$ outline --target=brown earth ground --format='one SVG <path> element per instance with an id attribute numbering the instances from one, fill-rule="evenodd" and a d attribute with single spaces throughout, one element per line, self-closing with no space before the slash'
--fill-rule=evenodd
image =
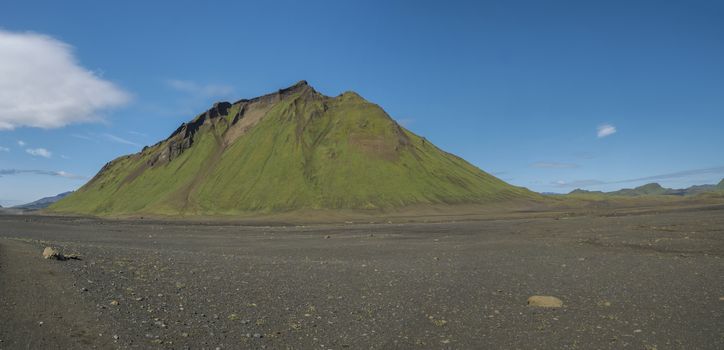
<path id="1" fill-rule="evenodd" d="M 346 224 L 283 225 L 300 217 L 258 219 L 246 222 L 198 221 L 166 221 L 146 218 L 106 220 L 90 218 L 31 215 L 0 215 L 0 349 L 66 348 L 271 349 L 391 349 L 724 349 L 724 205 L 706 202 L 678 203 L 621 205 L 602 203 L 577 209 L 562 207 L 543 209 L 487 211 L 458 216 L 436 209 L 402 215 L 345 217 Z M 531 295 L 552 295 L 564 302 L 562 308 L 536 308 L 525 305 Z M 82 260 L 44 260 L 40 254 L 49 245 L 67 254 L 78 253 Z M 307 221 L 330 219 L 321 215 Z"/>

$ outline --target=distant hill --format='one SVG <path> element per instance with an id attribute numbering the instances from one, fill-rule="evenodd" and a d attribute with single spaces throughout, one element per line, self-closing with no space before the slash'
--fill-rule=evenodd
<path id="1" fill-rule="evenodd" d="M 589 191 L 581 189 L 576 189 L 567 194 L 570 196 L 625 196 L 629 197 L 661 195 L 670 196 L 688 196 L 706 193 L 713 193 L 724 192 L 724 178 L 718 185 L 695 185 L 685 189 L 677 189 L 665 188 L 657 183 L 650 183 L 631 189 L 623 189 L 616 191 L 609 192 L 595 191 Z"/>
<path id="2" fill-rule="evenodd" d="M 334 97 L 322 95 L 303 81 L 288 88 L 253 99 L 216 103 L 211 109 L 182 125 L 166 139 L 135 154 L 120 157 L 105 165 L 95 177 L 73 194 L 51 206 L 50 211 L 102 215 L 150 214 L 171 215 L 232 215 L 249 212 L 273 212 L 300 209 L 392 209 L 411 205 L 487 203 L 524 198 L 539 198 L 538 194 L 506 183 L 454 155 L 444 151 L 398 124 L 381 107 L 350 91 Z"/>
<path id="3" fill-rule="evenodd" d="M 16 206 L 12 207 L 18 209 L 33 210 L 44 209 L 63 198 L 74 192 L 70 191 L 66 192 L 50 197 L 45 197 L 30 203 L 25 204 Z"/>
<path id="4" fill-rule="evenodd" d="M 656 183 L 651 183 L 631 189 L 623 189 L 616 191 L 607 193 L 611 195 L 630 196 L 655 195 L 661 195 L 665 194 L 670 189 L 663 188 L 660 184 Z"/>

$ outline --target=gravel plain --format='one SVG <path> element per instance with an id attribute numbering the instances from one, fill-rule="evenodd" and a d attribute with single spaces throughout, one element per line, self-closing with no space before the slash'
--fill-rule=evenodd
<path id="1" fill-rule="evenodd" d="M 0 215 L 0 349 L 54 348 L 187 349 L 549 349 L 724 349 L 724 207 L 714 207 L 655 213 L 532 218 L 433 223 L 340 224 L 301 226 L 263 226 L 143 220 L 110 220 L 24 215 Z M 539 308 L 526 305 L 532 295 L 554 296 L 564 303 L 561 308 Z M 80 260 L 44 260 L 40 253 L 49 245 L 66 254 L 80 254 Z"/>

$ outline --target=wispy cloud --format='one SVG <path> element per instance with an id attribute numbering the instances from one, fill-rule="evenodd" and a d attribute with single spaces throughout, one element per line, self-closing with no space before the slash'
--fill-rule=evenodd
<path id="1" fill-rule="evenodd" d="M 398 123 L 403 126 L 407 128 L 411 126 L 415 121 L 415 119 L 413 118 L 403 118 L 398 120 Z"/>
<path id="2" fill-rule="evenodd" d="M 26 169 L 0 169 L 0 177 L 4 176 L 28 174 L 54 176 L 72 179 L 85 179 L 86 177 L 69 173 L 64 171 L 35 170 L 33 169 L 30 170 Z"/>
<path id="3" fill-rule="evenodd" d="M 9 152 L 10 150 L 9 148 L 0 146 L 0 152 Z"/>
<path id="4" fill-rule="evenodd" d="M 71 134 L 71 136 L 76 138 L 90 141 L 95 140 L 91 137 L 86 135 L 78 134 Z"/>
<path id="5" fill-rule="evenodd" d="M 141 145 L 132 141 L 122 138 L 112 134 L 106 133 L 102 133 L 101 136 L 106 139 L 113 142 L 123 144 L 129 145 L 137 147 L 140 147 Z"/>
<path id="6" fill-rule="evenodd" d="M 599 138 L 603 138 L 611 135 L 617 132 L 617 131 L 616 127 L 610 124 L 604 124 L 597 127 L 597 137 Z"/>
<path id="7" fill-rule="evenodd" d="M 620 183 L 624 183 L 642 181 L 646 181 L 665 180 L 669 179 L 682 178 L 690 176 L 712 174 L 724 174 L 724 166 L 720 166 L 716 167 L 695 169 L 669 173 L 661 174 L 652 176 L 636 178 L 624 180 L 609 182 L 615 184 Z"/>
<path id="8" fill-rule="evenodd" d="M 606 182 L 598 180 L 592 179 L 588 179 L 584 180 L 579 180 L 567 181 L 559 180 L 552 183 L 553 186 L 561 188 L 573 188 L 586 187 L 590 186 L 606 184 Z"/>
<path id="9" fill-rule="evenodd" d="M 534 168 L 545 169 L 568 169 L 577 168 L 580 166 L 577 164 L 572 163 L 554 162 L 536 162 L 529 165 Z"/>
<path id="10" fill-rule="evenodd" d="M 86 134 L 71 134 L 72 137 L 84 140 L 97 142 L 100 141 L 110 141 L 110 142 L 138 147 L 143 146 L 138 143 L 116 135 L 108 133 L 102 133 L 98 134 L 92 133 L 88 133 Z"/>
<path id="11" fill-rule="evenodd" d="M 30 148 L 25 150 L 27 153 L 34 156 L 38 156 L 47 158 L 51 158 L 53 153 L 44 148 Z"/>
<path id="12" fill-rule="evenodd" d="M 130 101 L 130 95 L 112 83 L 103 79 L 97 74 L 79 65 L 71 46 L 49 36 L 30 32 L 12 32 L 0 29 L 0 77 L 0 130 L 10 130 L 20 127 L 56 128 L 75 123 L 101 120 L 98 113 L 109 108 L 124 105 Z"/>
<path id="13" fill-rule="evenodd" d="M 201 84 L 191 81 L 174 79 L 170 79 L 166 81 L 167 86 L 175 90 L 202 97 L 217 97 L 228 96 L 232 94 L 234 90 L 232 86 L 223 84 Z"/>
<path id="14" fill-rule="evenodd" d="M 140 132 L 134 131 L 129 131 L 130 134 L 143 137 L 148 137 L 148 135 Z"/>
<path id="15" fill-rule="evenodd" d="M 23 147 L 27 144 L 24 141 L 20 140 L 18 140 L 17 143 L 20 147 Z"/>
<path id="16" fill-rule="evenodd" d="M 561 180 L 552 183 L 550 184 L 557 187 L 568 188 L 583 187 L 608 184 L 620 184 L 645 181 L 655 181 L 672 179 L 685 178 L 690 176 L 716 174 L 720 174 L 724 175 L 724 166 L 719 166 L 717 167 L 694 169 L 676 172 L 660 174 L 651 176 L 612 181 L 604 181 L 592 179 L 567 181 Z"/>

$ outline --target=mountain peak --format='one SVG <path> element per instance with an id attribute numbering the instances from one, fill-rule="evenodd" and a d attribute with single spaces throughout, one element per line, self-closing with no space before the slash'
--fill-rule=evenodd
<path id="1" fill-rule="evenodd" d="M 281 95 L 291 94 L 307 90 L 314 92 L 316 92 L 316 90 L 311 86 L 309 84 L 306 80 L 301 80 L 296 83 L 286 88 L 280 89 L 279 92 Z"/>

